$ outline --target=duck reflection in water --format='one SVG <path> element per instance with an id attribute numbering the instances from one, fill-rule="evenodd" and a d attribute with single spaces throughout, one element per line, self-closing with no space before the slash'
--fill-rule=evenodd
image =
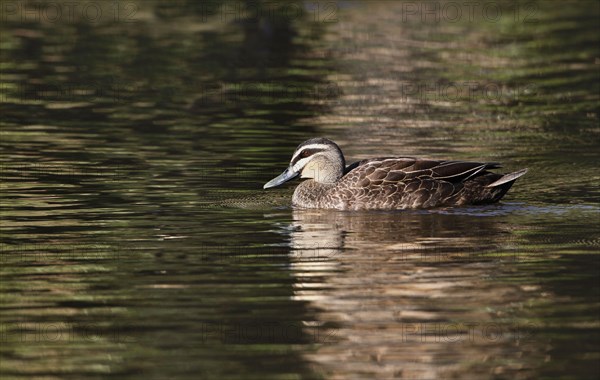
<path id="1" fill-rule="evenodd" d="M 506 209 L 491 204 L 485 207 L 492 215 L 474 217 L 468 213 L 456 214 L 444 212 L 420 211 L 395 212 L 373 211 L 345 212 L 341 211 L 297 209 L 293 211 L 293 228 L 285 228 L 291 236 L 292 270 L 297 279 L 294 289 L 294 298 L 308 303 L 318 311 L 315 324 L 332 330 L 319 336 L 327 338 L 316 352 L 309 355 L 308 360 L 318 363 L 335 378 L 344 378 L 345 374 L 361 372 L 369 377 L 434 378 L 462 377 L 467 373 L 484 377 L 499 370 L 505 374 L 534 375 L 535 363 L 543 363 L 542 345 L 531 345 L 530 332 L 535 326 L 526 320 L 505 319 L 514 312 L 512 306 L 526 301 L 533 294 L 507 282 L 492 280 L 501 272 L 509 270 L 519 254 L 511 251 L 517 237 L 511 233 L 513 227 L 496 221 Z"/>

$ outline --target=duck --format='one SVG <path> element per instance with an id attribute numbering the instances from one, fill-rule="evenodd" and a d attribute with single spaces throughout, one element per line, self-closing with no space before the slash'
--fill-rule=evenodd
<path id="1" fill-rule="evenodd" d="M 376 210 L 421 209 L 489 204 L 497 202 L 505 195 L 517 179 L 527 173 L 527 168 L 505 174 L 494 173 L 488 170 L 502 168 L 498 162 L 478 162 L 423 159 L 412 157 L 385 157 L 364 159 L 347 166 L 341 149 L 335 142 L 326 138 L 312 138 L 300 144 L 293 153 L 288 167 L 278 176 L 267 182 L 262 189 L 267 189 L 279 186 L 299 176 L 303 180 L 296 188 L 292 197 L 292 205 L 297 208 L 349 210 Z"/>

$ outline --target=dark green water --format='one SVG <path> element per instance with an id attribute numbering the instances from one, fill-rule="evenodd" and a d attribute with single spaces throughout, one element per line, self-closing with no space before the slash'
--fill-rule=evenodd
<path id="1" fill-rule="evenodd" d="M 2 378 L 226 379 L 501 378 L 597 378 L 600 374 L 600 227 L 600 175 L 598 171 L 600 95 L 600 2 L 484 2 L 470 8 L 459 2 L 261 2 L 117 2 L 67 3 L 6 1 L 1 3 L 1 117 L 0 374 Z M 358 213 L 292 210 L 290 203 L 293 186 L 266 192 L 261 186 L 284 169 L 296 145 L 313 136 L 326 136 L 340 143 L 348 161 L 378 155 L 409 155 L 504 162 L 506 171 L 529 167 L 500 205 L 442 210 Z"/>

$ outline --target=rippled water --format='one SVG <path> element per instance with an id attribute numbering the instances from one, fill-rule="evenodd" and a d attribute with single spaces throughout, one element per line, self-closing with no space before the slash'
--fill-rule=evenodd
<path id="1" fill-rule="evenodd" d="M 3 378 L 314 378 L 337 379 L 382 378 L 592 378 L 599 377 L 600 341 L 598 124 L 600 93 L 599 5 L 595 2 L 485 2 L 471 14 L 458 2 L 331 2 L 255 3 L 133 2 L 79 3 L 71 15 L 62 3 L 6 2 L 1 5 L 1 182 L 0 373 Z M 497 205 L 423 211 L 379 212 L 296 211 L 289 206 L 294 185 L 266 192 L 260 188 L 285 167 L 296 145 L 313 136 L 326 136 L 340 143 L 348 161 L 379 155 L 409 155 L 504 162 L 506 171 L 529 167 L 529 171 Z"/>

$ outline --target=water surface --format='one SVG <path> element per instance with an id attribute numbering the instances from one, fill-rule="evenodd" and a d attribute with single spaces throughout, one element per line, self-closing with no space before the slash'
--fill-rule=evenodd
<path id="1" fill-rule="evenodd" d="M 599 376 L 599 229 L 598 120 L 600 99 L 598 5 L 594 2 L 495 2 L 502 11 L 497 18 L 476 8 L 473 18 L 452 19 L 447 3 L 439 2 L 431 14 L 409 2 L 299 2 L 288 5 L 259 4 L 261 11 L 236 3 L 197 3 L 180 1 L 167 4 L 148 2 L 105 3 L 96 19 L 77 13 L 51 21 L 50 5 L 12 2 L 4 10 L 0 36 L 2 77 L 1 121 L 1 376 L 8 378 L 279 378 L 359 379 L 364 378 L 593 378 Z M 529 167 L 529 171 L 497 205 L 424 211 L 358 212 L 295 210 L 289 206 L 294 184 L 265 192 L 261 186 L 284 169 L 296 145 L 313 136 L 327 136 L 340 144 L 349 161 L 377 155 L 406 155 L 504 162 L 506 171 Z"/>

